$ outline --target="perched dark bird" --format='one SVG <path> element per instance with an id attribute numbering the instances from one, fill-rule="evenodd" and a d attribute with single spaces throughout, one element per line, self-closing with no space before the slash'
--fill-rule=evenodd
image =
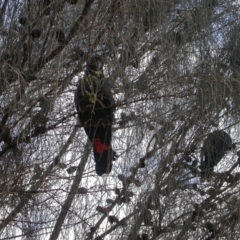
<path id="1" fill-rule="evenodd" d="M 92 57 L 87 65 L 85 76 L 80 82 L 76 91 L 75 96 L 75 103 L 80 121 L 84 127 L 86 133 L 93 145 L 94 158 L 96 163 L 96 171 L 99 176 L 103 175 L 105 173 L 110 173 L 112 166 L 112 162 L 115 157 L 115 153 L 112 149 L 111 145 L 112 129 L 112 125 L 114 116 L 115 104 L 111 91 L 111 85 L 104 77 L 102 69 L 103 66 L 101 57 L 97 55 Z"/>
<path id="2" fill-rule="evenodd" d="M 216 130 L 208 135 L 203 144 L 203 146 L 201 152 L 201 166 L 200 166 L 203 175 L 209 175 L 213 170 L 214 166 L 218 164 L 223 157 L 226 152 L 234 148 L 234 144 L 232 144 L 232 140 L 230 136 L 225 132 L 221 130 Z"/>

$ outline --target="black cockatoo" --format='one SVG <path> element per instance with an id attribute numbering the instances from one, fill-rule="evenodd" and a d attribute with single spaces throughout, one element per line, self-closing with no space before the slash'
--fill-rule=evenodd
<path id="1" fill-rule="evenodd" d="M 201 150 L 201 165 L 200 167 L 202 171 L 203 177 L 204 175 L 208 176 L 213 170 L 214 166 L 218 164 L 223 157 L 226 152 L 234 148 L 234 144 L 232 144 L 232 140 L 230 136 L 225 132 L 221 130 L 216 130 L 208 135 L 203 144 L 203 146 Z"/>
<path id="2" fill-rule="evenodd" d="M 100 56 L 96 55 L 91 58 L 87 66 L 84 78 L 80 80 L 80 81 L 75 94 L 75 103 L 79 118 L 81 123 L 84 127 L 86 133 L 93 145 L 94 158 L 96 163 L 96 171 L 99 176 L 103 175 L 105 173 L 110 173 L 112 166 L 112 162 L 115 157 L 115 153 L 112 149 L 111 145 L 112 129 L 112 125 L 114 116 L 115 104 L 111 91 L 111 86 L 109 82 L 104 78 L 103 71 L 103 65 L 102 60 Z"/>

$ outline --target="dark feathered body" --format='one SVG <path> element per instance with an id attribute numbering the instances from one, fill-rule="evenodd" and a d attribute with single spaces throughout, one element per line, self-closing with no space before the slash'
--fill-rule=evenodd
<path id="1" fill-rule="evenodd" d="M 208 135 L 203 144 L 201 155 L 201 168 L 203 172 L 203 174 L 208 174 L 212 172 L 214 167 L 218 164 L 223 157 L 225 153 L 233 148 L 232 141 L 231 137 L 225 132 L 221 130 L 216 130 Z"/>
<path id="2" fill-rule="evenodd" d="M 90 64 L 89 66 L 91 71 L 87 71 L 85 76 L 80 82 L 77 89 L 75 96 L 75 103 L 80 121 L 84 127 L 84 129 L 91 142 L 93 143 L 94 157 L 96 164 L 96 171 L 98 175 L 100 175 L 111 172 L 112 162 L 114 158 L 114 153 L 111 146 L 112 126 L 114 115 L 115 103 L 111 92 L 111 88 L 110 84 L 104 77 L 101 71 L 97 71 L 96 66 Z"/>

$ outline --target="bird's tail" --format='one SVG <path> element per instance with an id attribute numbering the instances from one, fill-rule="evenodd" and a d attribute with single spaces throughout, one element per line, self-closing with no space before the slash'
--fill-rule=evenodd
<path id="1" fill-rule="evenodd" d="M 94 157 L 96 164 L 96 171 L 99 176 L 102 176 L 104 173 L 109 174 L 111 172 L 112 166 L 112 162 L 114 159 L 114 152 L 110 146 L 108 150 L 106 149 L 104 149 L 101 153 L 97 151 L 96 150 L 95 145 L 94 148 Z"/>
<path id="2" fill-rule="evenodd" d="M 96 163 L 96 170 L 97 174 L 101 176 L 105 173 L 108 174 L 111 172 L 112 166 L 112 161 L 114 161 L 116 156 L 115 152 L 112 150 L 111 143 L 111 137 L 112 133 L 111 130 L 111 126 L 98 126 L 97 131 L 96 129 L 95 135 L 92 141 L 93 145 L 94 158 Z"/>

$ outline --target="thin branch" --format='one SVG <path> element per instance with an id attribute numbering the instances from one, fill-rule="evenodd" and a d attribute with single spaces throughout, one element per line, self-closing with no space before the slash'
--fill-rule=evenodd
<path id="1" fill-rule="evenodd" d="M 73 182 L 69 193 L 65 202 L 62 207 L 61 211 L 59 215 L 49 240 L 53 240 L 57 239 L 59 235 L 63 224 L 68 212 L 70 208 L 74 198 L 77 193 L 77 189 L 82 179 L 83 174 L 85 167 L 86 164 L 91 151 L 91 142 L 88 140 L 85 146 L 85 149 L 81 160 L 78 166 L 75 178 Z"/>
<path id="2" fill-rule="evenodd" d="M 44 65 L 49 62 L 61 52 L 69 43 L 75 36 L 76 35 L 81 23 L 84 19 L 88 13 L 94 0 L 89 0 L 87 1 L 86 2 L 84 8 L 81 15 L 79 16 L 73 25 L 72 29 L 71 29 L 69 34 L 66 39 L 64 43 L 55 48 L 45 59 L 40 58 L 37 64 L 33 68 L 33 72 L 37 72 L 41 70 Z"/>
<path id="3" fill-rule="evenodd" d="M 52 170 L 56 165 L 56 163 L 58 163 L 60 159 L 66 151 L 72 142 L 72 140 L 75 136 L 79 128 L 75 127 L 70 135 L 68 139 L 64 145 L 61 149 L 57 156 L 54 158 L 52 162 L 47 169 L 39 178 L 38 182 L 35 183 L 30 189 L 28 194 L 22 197 L 20 202 L 10 214 L 6 218 L 1 220 L 0 229 L 0 231 L 4 229 L 10 222 L 14 220 L 18 213 L 20 213 L 24 207 L 25 206 L 26 206 L 30 199 L 32 199 L 36 194 L 38 189 L 39 189 L 46 179 L 50 174 Z"/>

